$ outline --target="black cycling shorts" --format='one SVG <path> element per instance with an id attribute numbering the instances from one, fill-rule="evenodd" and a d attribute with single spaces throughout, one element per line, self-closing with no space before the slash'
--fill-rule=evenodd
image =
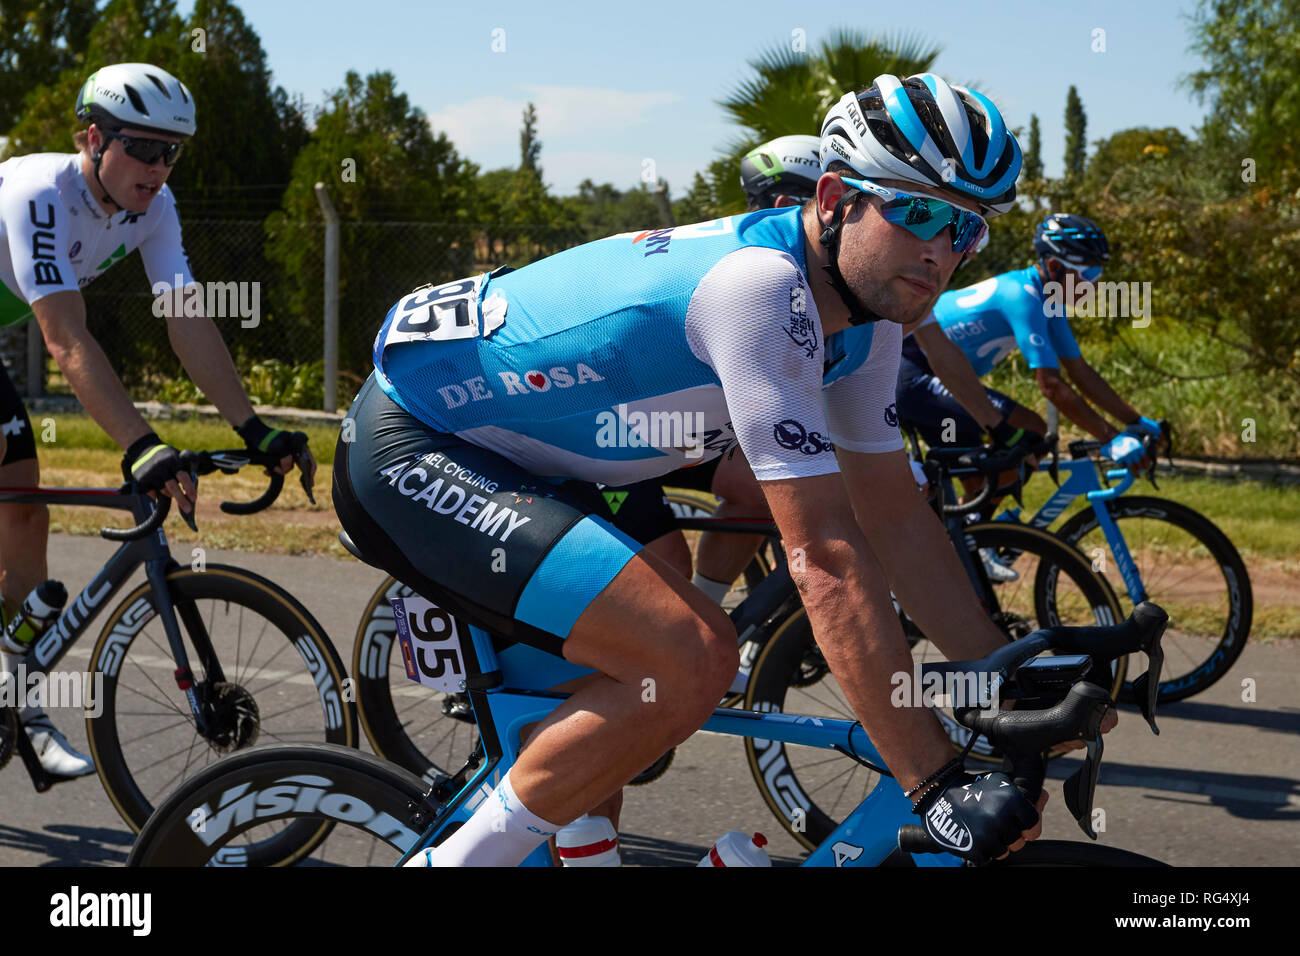
<path id="1" fill-rule="evenodd" d="M 562 641 L 584 610 L 638 551 L 641 545 L 601 516 L 609 509 L 594 483 L 574 481 L 552 484 L 495 453 L 429 427 L 386 396 L 371 375 L 348 412 L 355 426 L 342 434 L 335 453 L 333 499 L 340 523 L 366 559 L 449 611 L 500 636 L 561 656 Z"/>
<path id="2" fill-rule="evenodd" d="M 934 447 L 973 447 L 983 444 L 983 429 L 947 389 L 924 361 L 915 362 L 905 349 L 901 359 L 896 394 L 897 411 L 899 418 L 912 424 L 927 444 Z M 997 390 L 986 387 L 985 391 L 991 403 L 1005 416 L 1018 406 L 1017 402 Z"/>
<path id="3" fill-rule="evenodd" d="M 3 431 L 5 442 L 5 452 L 0 465 L 6 465 L 20 461 L 36 458 L 35 439 L 25 405 L 2 364 L 0 362 L 0 427 Z"/>
<path id="4" fill-rule="evenodd" d="M 681 469 L 664 476 L 645 480 L 624 486 L 603 486 L 601 496 L 605 504 L 605 511 L 598 512 L 615 526 L 642 544 L 647 544 L 677 529 L 676 516 L 664 495 L 664 487 L 683 488 L 709 492 L 722 455 L 703 464 Z"/>

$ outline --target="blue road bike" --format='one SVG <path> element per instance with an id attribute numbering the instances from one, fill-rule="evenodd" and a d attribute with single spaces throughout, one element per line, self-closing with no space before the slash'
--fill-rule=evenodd
<path id="1" fill-rule="evenodd" d="M 1125 494 L 1137 479 L 1125 468 L 1105 468 L 1100 457 L 1101 441 L 1072 441 L 1068 446 L 1070 459 L 1042 462 L 1039 470 L 1064 472 L 1064 481 L 1036 513 L 1026 519 L 1017 508 L 1004 511 L 996 520 L 1018 522 L 1047 531 L 1081 497 L 1087 506 L 1053 530 L 1091 560 L 1095 572 L 1111 579 L 1117 572 L 1132 607 L 1151 600 L 1167 610 L 1176 624 L 1165 636 L 1167 663 L 1158 691 L 1161 703 L 1171 703 L 1201 692 L 1221 678 L 1241 654 L 1251 628 L 1254 607 L 1250 578 L 1241 556 L 1224 533 L 1207 518 L 1185 505 L 1164 498 Z M 1051 605 L 1060 571 L 1039 565 L 1033 582 L 1036 598 Z M 1121 699 L 1134 701 L 1132 683 L 1125 683 Z M 1001 556 L 1014 568 L 1015 552 L 1009 549 Z M 1145 442 L 1154 459 L 1156 438 L 1148 436 Z M 1167 437 L 1168 423 L 1160 422 Z"/>
<path id="2" fill-rule="evenodd" d="M 461 769 L 432 783 L 395 764 L 348 748 L 329 745 L 280 746 L 239 753 L 193 777 L 161 804 L 139 835 L 127 863 L 136 866 L 247 865 L 247 847 L 307 818 L 334 823 L 332 842 L 345 836 L 349 844 L 334 854 L 339 862 L 374 865 L 398 862 L 446 837 L 484 801 L 518 756 L 522 729 L 543 719 L 568 696 L 544 689 L 590 672 L 525 645 L 501 642 L 421 598 L 394 603 L 403 647 L 413 666 L 456 682 L 469 697 L 480 742 Z M 1089 835 L 1092 798 L 1103 750 L 1099 727 L 1111 699 L 1107 691 L 1082 679 L 1096 665 L 1108 669 L 1115 659 L 1142 650 L 1150 668 L 1137 682 L 1143 711 L 1153 729 L 1166 614 L 1155 605 L 1141 605 L 1127 622 L 1107 627 L 1059 627 L 1036 631 L 979 661 L 925 665 L 929 672 L 980 675 L 979 699 L 987 701 L 997 681 L 1005 698 L 1018 699 L 1015 711 L 969 707 L 956 709 L 956 719 L 976 733 L 988 736 L 1011 760 L 1012 776 L 1032 800 L 1045 777 L 1044 751 L 1062 740 L 1085 740 L 1088 755 L 1079 771 L 1066 782 L 1066 804 Z M 964 860 L 944 852 L 917 827 L 911 805 L 858 722 L 784 713 L 760 713 L 718 708 L 702 729 L 732 736 L 770 739 L 837 752 L 879 770 L 878 785 L 803 862 L 810 866 L 926 865 L 960 866 Z M 1118 849 L 1085 843 L 1036 841 L 1001 865 L 1156 866 L 1159 862 Z M 739 631 L 750 620 L 779 612 L 789 594 L 789 573 L 783 564 L 761 581 L 734 614 Z M 531 854 L 524 865 L 553 866 L 548 846 Z"/>

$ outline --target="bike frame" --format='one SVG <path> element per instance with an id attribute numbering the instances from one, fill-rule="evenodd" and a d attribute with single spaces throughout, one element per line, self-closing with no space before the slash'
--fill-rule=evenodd
<path id="1" fill-rule="evenodd" d="M 90 581 L 65 607 L 61 614 L 34 643 L 30 655 L 33 672 L 47 673 L 70 650 L 109 599 L 119 592 L 136 569 L 143 565 L 154 600 L 154 608 L 160 615 L 176 666 L 177 682 L 188 681 L 185 693 L 200 733 L 206 732 L 206 718 L 194 692 L 188 656 L 177 622 L 172 598 L 165 579 L 169 571 L 179 566 L 171 554 L 162 527 L 140 539 L 124 542 Z M 138 523 L 146 521 L 152 513 L 155 503 L 145 495 L 123 493 L 116 489 L 67 489 L 0 488 L 0 503 L 32 503 L 103 507 L 131 512 Z M 192 605 L 180 609 L 209 676 L 216 681 L 224 680 L 201 620 Z M 116 667 L 120 660 L 101 660 L 103 667 Z M 113 655 L 116 646 L 109 644 L 104 656 Z"/>
<path id="2" fill-rule="evenodd" d="M 1131 487 L 1136 478 L 1125 468 L 1106 470 L 1107 481 L 1119 481 L 1118 485 L 1102 487 L 1096 464 L 1089 458 L 1058 461 L 1057 468 L 1068 473 L 1066 479 L 1026 524 L 1045 530 L 1080 496 L 1086 497 L 1111 550 L 1133 606 L 1149 599 L 1136 564 L 1122 535 L 1106 504 L 1119 497 Z M 1021 521 L 1017 510 L 1005 512 L 994 520 Z M 1038 470 L 1045 471 L 1051 466 L 1041 462 Z"/>
<path id="3" fill-rule="evenodd" d="M 457 627 L 466 671 L 466 684 L 486 758 L 460 790 L 439 811 L 437 816 L 400 862 L 433 843 L 448 825 L 467 821 L 519 756 L 521 729 L 543 719 L 569 696 L 544 689 L 591 671 L 523 645 L 514 644 L 499 652 L 487 631 L 462 625 Z M 802 866 L 875 866 L 898 851 L 898 828 L 918 821 L 895 778 L 882 775 L 877 785 L 826 841 L 803 862 Z M 882 768 L 886 764 L 858 722 L 782 713 L 757 713 L 718 707 L 700 730 L 731 736 L 751 737 L 843 752 Z M 736 629 L 743 634 L 744 622 L 762 621 L 790 598 L 789 570 L 783 562 L 756 586 L 749 599 L 735 610 Z M 947 854 L 919 854 L 912 857 L 917 866 L 961 866 L 961 859 Z M 543 844 L 524 861 L 523 866 L 553 866 L 548 844 Z"/>

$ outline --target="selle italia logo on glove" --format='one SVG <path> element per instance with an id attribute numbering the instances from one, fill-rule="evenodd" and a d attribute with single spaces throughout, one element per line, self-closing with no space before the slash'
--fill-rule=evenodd
<path id="1" fill-rule="evenodd" d="M 953 818 L 953 804 L 945 797 L 941 797 L 930 807 L 925 816 L 926 828 L 932 838 L 941 845 L 958 852 L 964 852 L 971 849 L 973 842 L 971 832 Z"/>

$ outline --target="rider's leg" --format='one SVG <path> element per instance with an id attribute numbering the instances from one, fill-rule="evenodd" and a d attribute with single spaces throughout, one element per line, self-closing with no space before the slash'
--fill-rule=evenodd
<path id="1" fill-rule="evenodd" d="M 7 503 L 0 506 L 0 591 L 4 596 L 6 621 L 11 619 L 31 591 L 48 578 L 46 553 L 49 527 L 48 507 L 42 504 Z M 61 732 L 57 730 L 42 707 L 24 704 L 18 708 L 18 716 L 44 769 L 49 773 L 64 777 L 80 776 L 94 771 L 93 760 L 73 748 Z M 31 487 L 39 484 L 39 466 L 34 454 L 34 443 L 22 441 L 21 431 L 19 438 L 9 443 L 8 453 L 17 460 L 0 464 L 0 487 Z M 15 675 L 26 656 L 0 649 L 0 670 Z M 29 433 L 30 427 L 24 415 L 23 420 Z"/>
<path id="2" fill-rule="evenodd" d="M 704 580 L 706 592 L 716 593 L 721 586 L 723 597 L 752 559 L 765 539 L 760 535 L 746 535 L 718 532 L 706 532 L 701 535 L 697 550 L 696 575 Z M 751 518 L 755 520 L 770 520 L 770 512 L 759 484 L 742 452 L 737 448 L 731 453 L 723 456 L 714 475 L 712 492 L 722 500 L 714 516 L 720 518 Z"/>
<path id="3" fill-rule="evenodd" d="M 386 398 L 372 378 L 351 407 L 358 440 L 336 446 L 333 497 L 339 520 L 366 557 L 455 613 L 513 640 L 553 653 L 602 674 L 543 719 L 492 800 L 484 802 L 465 825 L 429 854 L 435 863 L 516 865 L 560 827 L 614 794 L 626 782 L 704 723 L 734 676 L 738 662 L 736 633 L 725 613 L 665 563 L 597 515 L 596 487 L 578 482 L 553 485 L 492 452 L 431 428 Z"/>
<path id="4" fill-rule="evenodd" d="M 0 592 L 4 597 L 6 620 L 16 611 L 31 591 L 48 577 L 46 550 L 48 541 L 49 521 L 48 507 L 38 503 L 0 503 Z M 39 467 L 35 457 L 0 465 L 0 487 L 30 487 L 39 484 Z"/>
<path id="5" fill-rule="evenodd" d="M 465 825 L 429 854 L 431 865 L 516 865 L 559 828 L 617 795 L 623 785 L 665 751 L 685 739 L 702 725 L 734 676 L 738 663 L 735 631 L 721 610 L 658 559 L 642 549 L 584 611 L 564 641 L 564 658 L 600 672 L 538 725 L 499 789 L 509 818 L 487 801 Z M 504 834 L 516 818 L 526 819 L 534 836 Z"/>
<path id="6" fill-rule="evenodd" d="M 632 559 L 580 617 L 564 643 L 565 658 L 602 674 L 544 719 L 511 772 L 519 797 L 533 812 L 547 820 L 567 822 L 608 797 L 670 747 L 687 738 L 704 723 L 732 680 L 738 666 L 737 639 L 729 617 L 655 557 L 641 553 Z"/>

